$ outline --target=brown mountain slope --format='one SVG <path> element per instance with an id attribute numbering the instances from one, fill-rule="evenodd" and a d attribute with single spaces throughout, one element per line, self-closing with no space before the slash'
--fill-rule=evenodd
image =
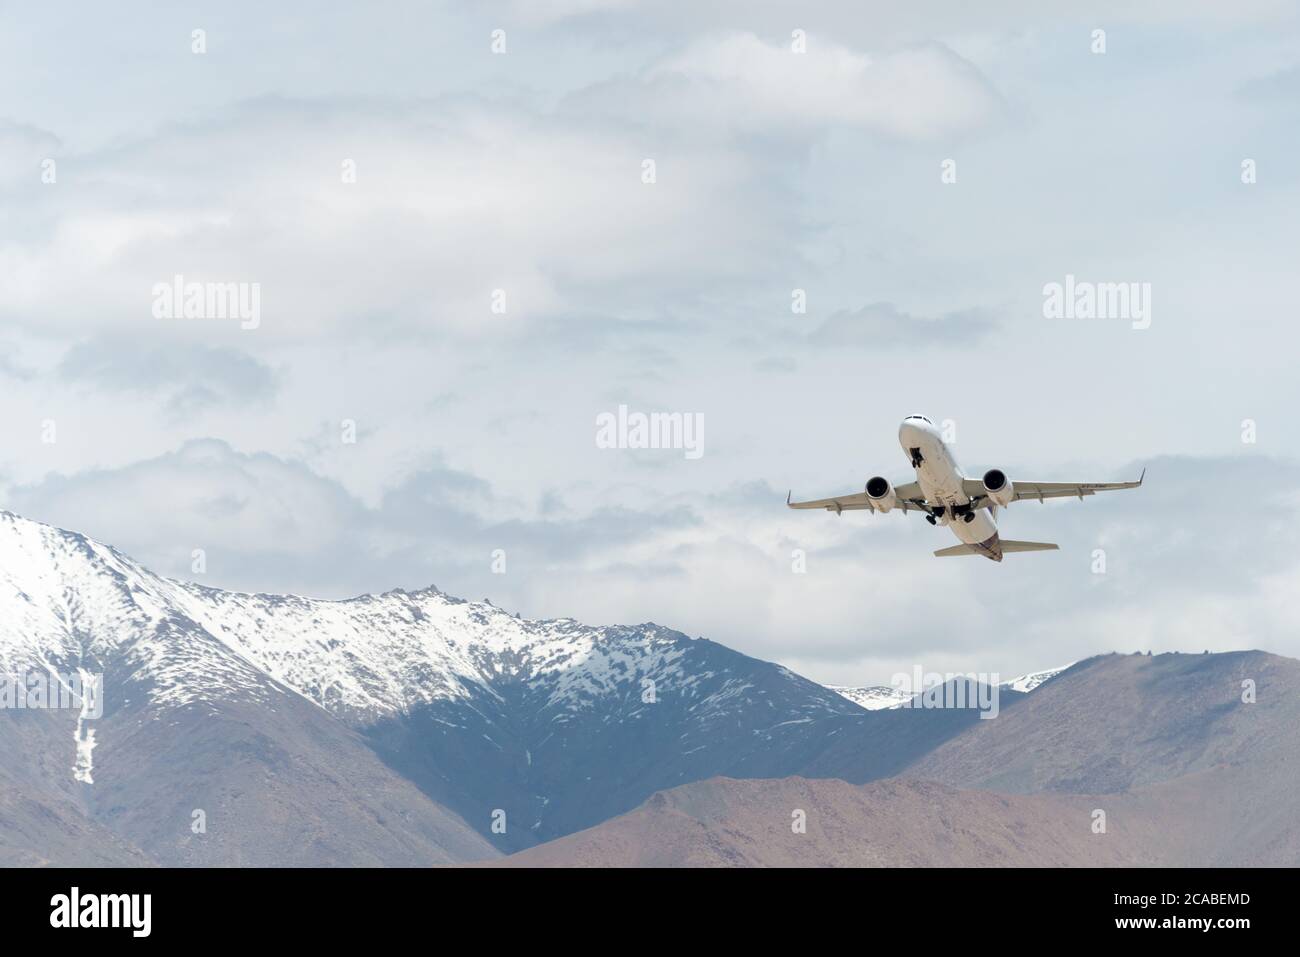
<path id="1" fill-rule="evenodd" d="M 838 780 L 793 778 L 769 780 L 711 779 L 657 794 L 638 809 L 598 826 L 516 854 L 493 864 L 507 866 L 1034 866 L 1129 866 L 1150 862 L 1147 822 L 1130 818 L 1109 822 L 1106 835 L 1091 833 L 1092 801 L 1081 797 L 1002 795 L 907 779 L 891 779 L 857 786 Z M 795 833 L 791 825 L 796 811 L 806 812 L 806 833 Z"/>
<path id="2" fill-rule="evenodd" d="M 1300 862 L 1300 832 L 1295 831 L 1292 803 L 1243 798 L 1239 789 L 1262 796 L 1268 792 L 1230 769 L 1214 769 L 1128 793 L 1090 796 L 1055 794 L 1017 795 L 956 788 L 905 777 L 857 785 L 831 779 L 740 780 L 716 778 L 659 793 L 637 810 L 594 827 L 491 863 L 497 866 L 664 867 L 750 866 L 991 866 L 1294 866 Z M 791 826 L 796 809 L 806 812 L 806 833 L 794 833 Z M 1105 833 L 1092 830 L 1096 811 L 1105 812 Z"/>
<path id="3" fill-rule="evenodd" d="M 102 740 L 91 803 L 93 816 L 167 866 L 422 866 L 493 858 L 499 853 L 465 821 L 386 767 L 355 733 L 306 700 L 286 693 L 271 707 L 226 700 L 215 706 L 195 703 L 167 709 L 164 720 L 124 710 L 100 720 Z M 203 810 L 205 831 L 196 834 L 192 825 L 195 810 Z"/>
<path id="4" fill-rule="evenodd" d="M 423 866 L 493 858 L 499 853 L 467 823 L 388 768 L 356 733 L 313 704 L 287 691 L 272 691 L 269 703 L 229 694 L 218 700 L 153 707 L 142 690 L 122 681 L 109 686 L 119 697 L 96 723 L 93 784 L 74 781 L 76 713 L 65 710 L 0 710 L 0 865 L 117 866 Z M 201 812 L 203 828 L 196 827 L 196 812 Z"/>
<path id="5" fill-rule="evenodd" d="M 148 866 L 153 862 L 146 854 L 102 825 L 87 817 L 75 785 L 63 788 L 34 774 L 25 774 L 11 762 L 0 763 L 0 867 L 31 866 Z M 0 744 L 7 743 L 7 737 L 0 733 Z"/>
<path id="6" fill-rule="evenodd" d="M 960 787 L 986 788 L 1006 792 L 1116 793 L 1219 767 L 1249 770 L 1257 790 L 1272 778 L 1283 790 L 1300 782 L 1300 661 L 1256 651 L 1217 654 L 1109 655 L 1083 661 L 1050 681 L 991 721 L 980 721 L 913 762 L 903 773 Z M 1242 702 L 1243 681 L 1254 681 L 1256 702 Z"/>

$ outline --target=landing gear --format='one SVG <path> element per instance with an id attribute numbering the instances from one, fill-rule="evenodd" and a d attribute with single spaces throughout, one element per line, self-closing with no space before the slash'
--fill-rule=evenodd
<path id="1" fill-rule="evenodd" d="M 949 512 L 954 519 L 960 517 L 964 523 L 968 524 L 974 521 L 976 511 L 973 505 L 968 504 L 966 505 L 954 505 L 949 508 Z M 936 510 L 942 515 L 942 509 Z"/>
<path id="2" fill-rule="evenodd" d="M 924 460 L 919 447 L 910 448 L 911 463 L 914 469 L 920 467 Z"/>
<path id="3" fill-rule="evenodd" d="M 926 514 L 926 521 L 933 526 L 937 524 L 936 517 L 932 514 Z"/>

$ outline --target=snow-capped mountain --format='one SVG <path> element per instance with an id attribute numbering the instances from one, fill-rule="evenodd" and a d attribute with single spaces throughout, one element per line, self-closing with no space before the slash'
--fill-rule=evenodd
<path id="1" fill-rule="evenodd" d="M 827 688 L 867 710 L 878 710 L 896 708 L 912 698 L 912 693 L 888 686 L 875 686 L 851 687 L 827 685 Z"/>
<path id="2" fill-rule="evenodd" d="M 850 687 L 827 685 L 827 689 L 840 695 L 867 710 L 893 709 L 901 707 L 914 696 L 911 692 L 888 686 L 874 686 Z M 1059 667 L 1026 674 L 1000 683 L 998 687 L 1018 692 L 1026 693 L 1071 667 L 1074 662 Z"/>
<path id="3" fill-rule="evenodd" d="M 108 661 L 124 665 L 133 681 L 148 681 L 152 699 L 159 704 L 184 704 L 232 691 L 269 701 L 272 691 L 268 675 L 234 646 L 203 628 L 203 604 L 195 598 L 201 590 L 156 576 L 112 548 L 75 533 L 32 522 L 0 510 L 0 668 L 12 675 L 34 667 L 47 667 L 66 674 L 83 668 L 98 673 Z"/>
<path id="4" fill-rule="evenodd" d="M 593 627 L 568 619 L 536 621 L 512 616 L 490 604 L 462 601 L 431 588 L 417 592 L 396 591 L 342 601 L 228 592 L 159 577 L 107 545 L 0 511 L 0 665 L 12 670 L 36 661 L 62 667 L 95 666 L 110 654 L 126 656 L 137 679 L 149 679 L 154 703 L 175 705 L 252 691 L 267 701 L 272 687 L 292 690 L 353 724 L 366 725 L 439 701 L 466 701 L 485 696 L 503 703 L 510 690 L 525 688 L 532 705 L 562 723 L 614 696 L 656 697 L 658 687 L 725 711 L 728 701 L 743 697 L 747 687 L 732 680 L 704 697 L 703 685 L 715 675 L 684 667 L 691 639 L 656 625 Z M 818 695 L 814 710 L 844 712 L 831 695 Z"/>
<path id="5" fill-rule="evenodd" d="M 566 619 L 528 621 L 485 602 L 466 602 L 431 588 L 337 601 L 224 591 L 161 577 L 108 545 L 0 510 L 0 669 L 6 674 L 102 677 L 97 709 L 22 709 L 0 715 L 0 786 L 0 791 L 31 799 L 9 813 L 22 835 L 50 826 L 50 807 L 69 815 L 56 834 L 96 834 L 102 861 L 221 864 L 430 863 L 486 858 L 576 831 L 633 808 L 658 790 L 709 777 L 838 777 L 857 782 L 898 773 L 923 753 L 978 720 L 972 711 L 895 709 L 902 696 L 890 689 L 827 689 L 780 666 L 653 624 L 597 627 Z M 47 835 L 48 846 L 20 857 L 62 863 L 86 854 Z M 0 860 L 4 855 L 5 806 L 0 802 Z"/>
<path id="6" fill-rule="evenodd" d="M 689 691 L 701 676 L 683 674 L 677 666 L 684 653 L 674 633 L 649 625 L 632 628 L 591 628 L 570 620 L 525 622 L 485 603 L 467 603 L 431 589 L 415 593 L 398 591 L 339 602 L 287 596 L 236 594 L 159 577 L 107 545 L 0 511 L 0 666 L 12 672 L 37 662 L 61 668 L 96 667 L 110 656 L 124 656 L 137 680 L 148 679 L 155 704 L 179 704 L 250 693 L 268 702 L 274 685 L 294 690 L 325 709 L 359 723 L 369 723 L 436 700 L 464 700 L 483 694 L 499 697 L 497 686 L 524 681 L 540 695 L 539 703 L 562 713 L 589 709 L 597 699 L 644 675 Z"/>
<path id="7" fill-rule="evenodd" d="M 461 601 L 432 588 L 338 601 L 232 593 L 160 577 L 106 544 L 0 511 L 0 667 L 12 675 L 34 671 L 103 675 L 103 716 L 57 715 L 45 724 L 37 746 L 68 788 L 84 787 L 86 802 L 118 787 L 133 788 L 120 772 L 155 756 L 132 753 L 138 729 L 193 725 L 192 734 L 236 713 L 281 733 L 289 721 L 344 728 L 394 773 L 507 849 L 571 830 L 631 807 L 658 787 L 717 773 L 781 773 L 812 727 L 863 714 L 859 707 L 784 668 L 654 625 L 592 627 L 570 620 L 532 621 L 511 616 L 490 604 Z M 503 836 L 490 829 L 501 810 L 510 821 Z"/>
<path id="8" fill-rule="evenodd" d="M 1186 719 L 1187 701 L 1214 703 L 1249 677 L 1263 689 L 1258 712 L 1274 721 L 1258 741 L 1261 756 L 1294 738 L 1294 664 L 1262 655 L 1166 656 L 1155 663 L 1164 685 L 1145 684 L 1141 703 L 1114 714 L 1102 678 L 1120 665 L 1099 657 L 1070 668 L 1031 673 L 1002 684 L 1000 720 L 983 721 L 969 708 L 898 708 L 893 689 L 826 689 L 782 667 L 655 625 L 593 627 L 571 620 L 531 621 L 430 589 L 335 601 L 226 592 L 159 576 L 107 545 L 0 511 L 0 677 L 0 850 L 0 864 L 423 865 L 485 859 L 584 829 L 635 808 L 656 792 L 708 778 L 838 778 L 855 784 L 901 774 L 1052 789 L 1051 772 L 1094 793 L 1128 785 L 1140 773 L 1151 780 L 1223 763 Z M 17 705 L 14 677 L 98 682 L 95 706 Z M 1059 726 L 1040 727 L 1043 714 L 1088 739 L 1074 748 L 1075 764 L 1062 763 Z M 1125 736 L 1123 722 L 1157 714 L 1169 732 Z M 1232 712 L 1242 731 L 1256 734 L 1255 711 Z M 1117 764 L 1111 752 L 1121 739 L 1139 750 Z M 1192 725 L 1227 720 L 1218 702 Z M 1187 746 L 1166 748 L 1181 733 Z"/>
<path id="9" fill-rule="evenodd" d="M 0 790 L 13 807 L 0 809 L 0 852 L 6 860 L 43 863 L 314 864 L 337 862 L 424 864 L 490 857 L 495 849 L 461 819 L 385 766 L 361 737 L 246 654 L 236 643 L 209 630 L 212 593 L 155 575 L 107 545 L 0 511 L 0 670 L 7 678 L 0 718 L 0 751 L 9 787 Z M 75 676 L 93 676 L 101 712 L 88 716 L 85 697 L 71 707 L 25 693 L 28 687 L 61 686 Z"/>

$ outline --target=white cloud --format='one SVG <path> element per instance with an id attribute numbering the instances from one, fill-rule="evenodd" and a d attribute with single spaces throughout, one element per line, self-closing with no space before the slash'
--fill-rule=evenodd
<path id="1" fill-rule="evenodd" d="M 47 131 L 31 126 L 0 119 L 0 188 L 13 186 L 28 188 L 41 184 L 44 162 L 57 156 L 61 145 L 57 137 Z M 55 172 L 57 176 L 57 162 Z"/>
<path id="2" fill-rule="evenodd" d="M 684 78 L 692 82 L 671 109 L 752 131 L 850 126 L 908 139 L 929 139 L 967 132 L 987 124 L 997 113 L 999 98 L 975 68 L 940 43 L 931 43 L 874 57 L 846 48 L 824 37 L 809 36 L 806 53 L 793 53 L 789 43 L 766 43 L 750 33 L 700 39 L 683 52 L 670 57 L 648 70 L 651 81 Z"/>
<path id="3" fill-rule="evenodd" d="M 638 5 L 638 0 L 501 0 L 500 5 L 508 11 L 510 18 L 533 24 L 539 23 L 544 24 L 595 14 L 601 14 L 630 11 Z"/>
<path id="4" fill-rule="evenodd" d="M 883 682 L 916 664 L 932 669 L 1020 672 L 1105 651 L 1261 648 L 1300 655 L 1286 590 L 1300 575 L 1287 530 L 1294 525 L 1300 467 L 1266 459 L 1161 459 L 1154 463 L 1144 489 L 1043 506 L 1023 502 L 1000 515 L 1003 536 L 1058 541 L 1061 552 L 1009 556 L 1001 566 L 978 558 L 937 560 L 930 553 L 953 539 L 912 516 L 789 512 L 778 492 L 758 484 L 711 494 L 663 496 L 645 488 L 646 508 L 611 507 L 613 488 L 538 508 L 502 500 L 483 479 L 439 466 L 416 472 L 368 506 L 299 461 L 236 452 L 223 442 L 204 439 L 156 459 L 14 489 L 9 500 L 18 513 L 75 529 L 115 544 L 156 570 L 188 579 L 191 548 L 209 550 L 207 584 L 257 591 L 285 591 L 333 597 L 434 583 L 459 597 L 483 598 L 533 617 L 572 616 L 595 624 L 649 621 L 708 637 L 831 683 Z M 1189 509 L 1206 487 L 1235 487 L 1265 471 L 1275 490 L 1263 499 L 1198 510 L 1194 534 L 1187 534 Z M 491 555 L 499 547 L 507 554 L 507 574 L 491 573 Z M 1094 548 L 1107 550 L 1105 574 L 1094 574 Z M 805 551 L 806 572 L 791 567 L 794 548 Z"/>
<path id="5" fill-rule="evenodd" d="M 156 136 L 109 152 L 63 160 L 58 186 L 15 194 L 11 225 L 0 244 L 0 316 L 45 332 L 128 327 L 145 333 L 162 321 L 151 317 L 152 287 L 179 274 L 189 281 L 260 283 L 263 315 L 257 335 L 294 338 L 439 330 L 495 337 L 534 316 L 597 308 L 602 301 L 637 308 L 638 289 L 685 293 L 761 271 L 782 237 L 772 209 L 744 199 L 752 165 L 741 152 L 710 145 L 656 149 L 608 128 L 504 104 L 303 103 L 274 100 L 243 105 L 219 122 L 163 129 Z M 203 320 L 203 328 L 185 326 L 184 335 L 229 343 L 240 338 L 237 323 Z M 649 156 L 659 162 L 658 183 L 642 183 L 642 163 Z M 357 183 L 341 183 L 342 163 L 356 161 Z M 495 289 L 505 290 L 505 316 L 490 311 Z"/>
<path id="6" fill-rule="evenodd" d="M 734 4 L 560 2 L 452 10 L 403 5 L 381 25 L 341 6 L 309 21 L 235 2 L 214 23 L 210 57 L 196 59 L 157 7 L 90 15 L 94 27 L 70 38 L 33 7 L 0 62 L 12 84 L 76 54 L 19 104 L 30 126 L 0 125 L 0 380 L 6 388 L 0 454 L 9 507 L 111 540 L 166 573 L 187 574 L 190 548 L 209 546 L 212 584 L 333 594 L 429 583 L 525 611 L 614 622 L 648 617 L 842 683 L 880 680 L 909 663 L 1023 671 L 1114 647 L 1235 647 L 1239 641 L 1295 653 L 1285 589 L 1296 579 L 1289 535 L 1298 483 L 1277 460 L 1248 460 L 1238 423 L 1257 417 L 1262 449 L 1281 456 L 1300 436 L 1289 364 L 1290 320 L 1295 148 L 1290 100 L 1214 96 L 1294 60 L 1294 23 L 1252 31 L 1237 19 L 1269 4 L 1212 5 L 1235 29 L 1182 21 L 1175 30 L 1134 24 L 1185 16 L 1187 4 L 1109 6 L 1110 54 L 1087 53 L 1091 17 L 1036 4 L 861 4 L 749 5 L 739 34 Z M 962 462 L 1050 479 L 1131 477 L 1119 464 L 1163 450 L 1197 454 L 1173 483 L 1153 471 L 1141 495 L 1011 510 L 1008 535 L 1062 541 L 1060 555 L 1014 556 L 1004 565 L 931 559 L 945 534 L 897 514 L 877 521 L 785 512 L 786 483 L 811 497 L 859 487 L 868 474 L 904 475 L 893 433 L 900 415 L 919 410 L 960 420 Z M 1150 331 L 1041 320 L 1039 289 L 1065 273 L 1156 281 L 1162 309 Z M 592 445 L 594 414 L 624 403 L 705 413 L 710 443 L 703 461 L 609 454 Z M 159 325 L 149 314 L 151 284 L 176 274 L 263 283 L 264 324 L 253 334 L 220 323 Z M 1206 498 L 1213 483 L 1263 490 L 1263 502 Z M 1260 158 L 1260 184 L 1243 187 L 1237 166 L 1247 152 Z M 1111 573 L 1092 577 L 1087 556 L 1099 544 L 1110 551 Z M 966 322 L 972 304 L 996 310 L 998 329 Z M 510 574 L 490 576 L 487 554 L 508 547 Z M 59 184 L 39 184 L 39 159 L 58 158 Z M 511 54 L 493 57 L 487 33 L 508 29 Z M 809 575 L 791 575 L 789 551 L 808 549 Z M 342 419 L 359 422 L 360 444 L 338 443 Z M 507 289 L 508 316 L 488 312 L 489 292 Z M 808 54 L 789 53 L 793 27 L 808 29 Z M 954 156 L 959 182 L 941 184 L 939 163 Z M 340 183 L 342 159 L 357 160 L 358 183 Z M 643 159 L 656 159 L 658 183 L 640 183 Z M 808 313 L 791 313 L 793 288 L 808 292 Z M 731 483 L 751 479 L 761 487 L 739 502 Z M 58 444 L 40 441 L 45 421 L 58 421 Z"/>

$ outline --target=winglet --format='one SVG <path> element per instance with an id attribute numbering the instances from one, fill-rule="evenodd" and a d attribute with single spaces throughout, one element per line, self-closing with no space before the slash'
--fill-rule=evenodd
<path id="1" fill-rule="evenodd" d="M 787 507 L 791 505 L 792 490 L 789 490 L 787 496 L 787 503 L 786 501 Z"/>
<path id="2" fill-rule="evenodd" d="M 1145 475 L 1146 467 L 1144 467 L 1137 483 L 1139 487 L 1142 485 Z"/>

